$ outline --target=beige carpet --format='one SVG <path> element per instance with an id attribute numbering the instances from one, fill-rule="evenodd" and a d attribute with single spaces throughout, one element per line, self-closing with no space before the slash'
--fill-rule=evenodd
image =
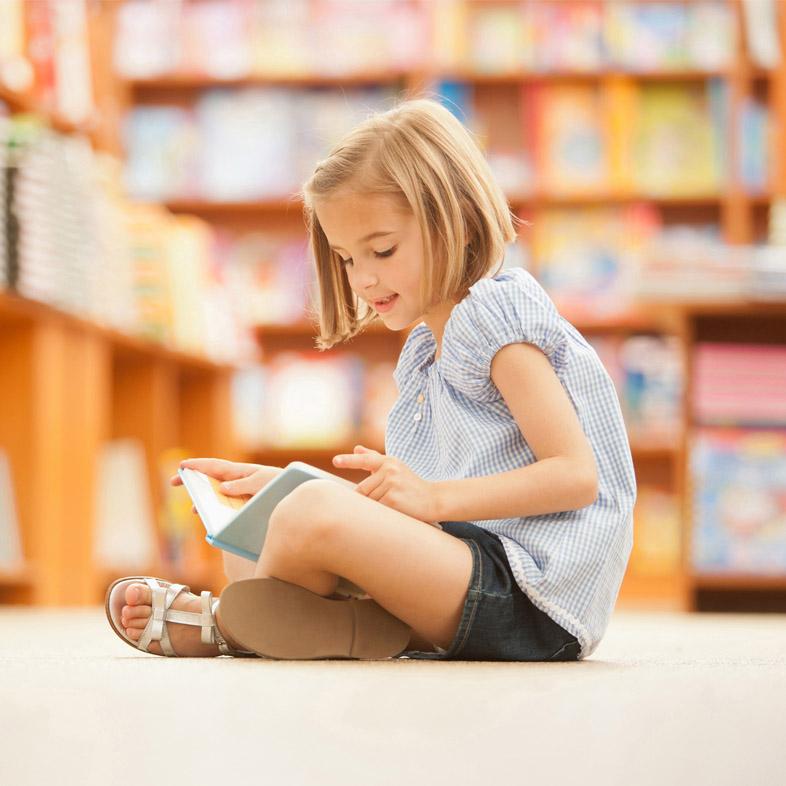
<path id="1" fill-rule="evenodd" d="M 138 653 L 123 644 L 106 626 L 101 609 L 50 611 L 0 607 L 0 783 L 17 786 L 52 784 L 283 784 L 287 786 L 451 784 L 695 784 L 749 786 L 786 784 L 786 616 L 681 615 L 674 613 L 617 612 L 601 645 L 588 661 L 565 664 L 430 662 L 404 660 L 366 663 L 350 661 L 290 662 L 243 659 L 171 659 Z"/>

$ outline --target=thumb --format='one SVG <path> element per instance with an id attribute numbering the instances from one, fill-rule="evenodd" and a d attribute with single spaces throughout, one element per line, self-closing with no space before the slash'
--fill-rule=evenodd
<path id="1" fill-rule="evenodd" d="M 375 453 L 378 451 L 373 450 L 362 445 L 357 444 L 354 448 L 354 453 Z"/>

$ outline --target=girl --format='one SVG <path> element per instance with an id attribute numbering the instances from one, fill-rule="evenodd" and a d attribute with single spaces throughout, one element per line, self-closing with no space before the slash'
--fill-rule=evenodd
<path id="1" fill-rule="evenodd" d="M 370 473 L 355 489 L 316 479 L 300 486 L 276 507 L 258 564 L 225 555 L 229 584 L 218 601 L 189 597 L 181 586 L 131 576 L 110 587 L 107 608 L 120 636 L 133 645 L 161 654 L 158 639 L 170 639 L 179 655 L 254 654 L 269 657 L 391 657 L 533 661 L 584 659 L 596 649 L 612 613 L 632 545 L 632 513 L 636 492 L 631 455 L 616 392 L 595 351 L 558 312 L 538 282 L 522 268 L 501 269 L 505 245 L 515 240 L 514 218 L 478 146 L 463 125 L 438 102 L 424 97 L 367 118 L 321 161 L 301 191 L 320 292 L 319 345 L 323 350 L 353 337 L 377 319 L 396 332 L 412 327 L 393 373 L 400 393 L 388 419 L 384 454 L 358 445 L 352 454 L 335 456 L 333 464 Z M 252 495 L 280 469 L 198 458 L 183 463 L 222 480 L 227 494 Z M 156 593 L 167 608 L 194 612 L 189 623 L 202 625 L 202 638 L 181 624 L 163 625 L 163 612 L 151 612 Z M 335 592 L 342 578 L 365 590 L 364 598 L 347 598 Z"/>

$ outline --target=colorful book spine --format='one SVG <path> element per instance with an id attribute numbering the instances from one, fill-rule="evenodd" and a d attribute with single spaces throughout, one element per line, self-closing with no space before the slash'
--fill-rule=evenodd
<path id="1" fill-rule="evenodd" d="M 695 570 L 700 573 L 735 573 L 786 576 L 786 430 L 760 430 L 700 428 L 693 434 L 690 466 L 693 503 L 691 559 Z"/>
<path id="2" fill-rule="evenodd" d="M 702 424 L 762 426 L 786 426 L 786 347 L 778 345 L 763 345 L 703 342 L 696 345 L 694 356 L 693 402 L 694 417 Z"/>

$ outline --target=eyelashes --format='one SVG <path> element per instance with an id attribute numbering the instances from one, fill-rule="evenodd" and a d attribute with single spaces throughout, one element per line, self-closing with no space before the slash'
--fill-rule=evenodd
<path id="1" fill-rule="evenodd" d="M 377 258 L 387 258 L 391 257 L 396 250 L 398 246 L 395 246 L 383 252 L 374 252 L 374 256 Z M 353 264 L 352 258 L 346 260 L 339 258 L 341 266 L 345 268 Z"/>

